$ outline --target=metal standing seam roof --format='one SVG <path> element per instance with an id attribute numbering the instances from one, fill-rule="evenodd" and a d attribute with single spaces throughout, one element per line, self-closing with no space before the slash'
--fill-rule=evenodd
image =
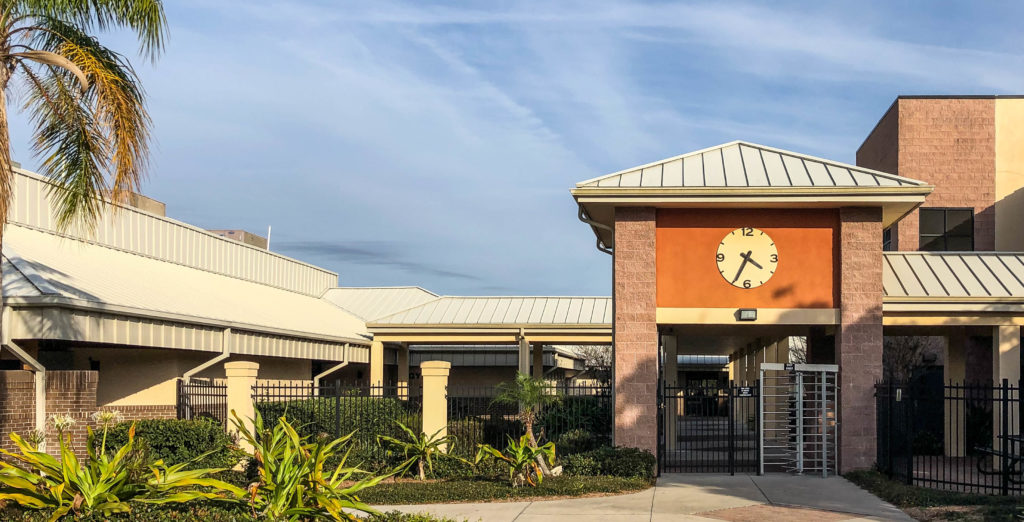
<path id="1" fill-rule="evenodd" d="M 1024 301 L 1024 253 L 980 252 L 888 252 L 884 254 L 883 269 L 883 288 L 885 298 L 890 300 L 927 298 L 944 299 L 971 298 L 983 300 L 987 298 L 1019 298 Z"/>
<path id="2" fill-rule="evenodd" d="M 341 308 L 367 321 L 414 307 L 439 298 L 437 294 L 416 286 L 406 286 L 402 287 L 340 287 L 327 290 L 322 297 Z"/>
<path id="3" fill-rule="evenodd" d="M 737 188 L 777 187 L 782 188 L 811 187 L 833 188 L 880 187 L 928 187 L 927 183 L 883 172 L 747 142 L 735 141 L 576 183 L 577 188 Z"/>
<path id="4" fill-rule="evenodd" d="M 422 325 L 439 326 L 462 325 L 555 325 L 606 326 L 612 323 L 612 301 L 610 297 L 459 297 L 445 296 L 412 308 L 373 320 L 370 324 L 391 326 Z"/>
<path id="5" fill-rule="evenodd" d="M 98 245 L 9 224 L 5 229 L 3 252 L 7 262 L 4 266 L 4 298 L 16 297 L 28 300 L 55 299 L 117 306 L 137 310 L 142 314 L 167 315 L 230 323 L 242 328 L 291 333 L 297 337 L 350 340 L 356 343 L 367 343 L 368 334 L 363 321 L 328 302 L 316 297 L 138 255 Z"/>

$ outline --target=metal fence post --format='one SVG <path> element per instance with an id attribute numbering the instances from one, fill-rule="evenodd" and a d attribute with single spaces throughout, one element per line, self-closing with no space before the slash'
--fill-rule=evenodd
<path id="1" fill-rule="evenodd" d="M 341 431 L 341 398 L 342 392 L 340 379 L 335 381 L 335 385 L 333 388 L 334 401 L 335 419 L 335 425 L 334 434 L 336 438 L 342 436 Z"/>
<path id="2" fill-rule="evenodd" d="M 1009 424 L 1009 382 L 1007 378 L 1002 379 L 1000 404 L 1002 409 L 1001 411 L 1000 440 L 1001 464 L 1000 462 L 1001 495 L 1005 496 L 1009 496 L 1009 477 L 1011 470 L 1009 459 L 1009 437 L 1010 433 Z"/>
<path id="3" fill-rule="evenodd" d="M 728 451 L 729 453 L 728 462 L 730 476 L 735 474 L 735 430 L 734 407 L 735 394 L 733 381 L 729 381 L 728 390 L 728 406 L 727 410 L 728 428 Z"/>

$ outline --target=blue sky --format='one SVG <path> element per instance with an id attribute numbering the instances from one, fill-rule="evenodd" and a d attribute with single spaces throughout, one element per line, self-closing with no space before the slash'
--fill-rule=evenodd
<path id="1" fill-rule="evenodd" d="M 420 285 L 445 294 L 610 294 L 611 257 L 596 251 L 589 228 L 578 221 L 569 189 L 580 180 L 739 138 L 847 162 L 869 131 L 898 94 L 999 94 L 1024 92 L 1024 34 L 1019 29 L 1024 3 L 991 1 L 983 11 L 973 2 L 796 2 L 742 3 L 486 2 L 475 3 L 222 0 L 175 0 L 166 6 L 172 34 L 165 54 L 156 64 L 135 60 L 150 97 L 155 143 L 146 193 L 167 203 L 170 216 L 207 228 L 243 228 L 260 234 L 273 225 L 272 249 L 337 271 L 344 285 Z M 12 119 L 14 158 L 34 169 L 24 116 Z M 136 44 L 118 34 L 107 36 L 112 45 L 131 56 Z"/>

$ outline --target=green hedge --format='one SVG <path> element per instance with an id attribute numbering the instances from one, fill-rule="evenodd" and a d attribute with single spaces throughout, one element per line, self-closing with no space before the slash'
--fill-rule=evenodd
<path id="1" fill-rule="evenodd" d="M 648 451 L 634 448 L 605 446 L 585 453 L 564 456 L 562 460 L 565 473 L 576 476 L 588 476 L 595 475 L 649 479 L 653 478 L 657 462 L 655 457 Z"/>
<path id="2" fill-rule="evenodd" d="M 220 423 L 210 420 L 183 420 L 161 419 L 134 421 L 136 438 L 143 440 L 148 447 L 151 461 L 161 459 L 166 463 L 171 465 L 189 461 L 211 451 L 211 454 L 191 465 L 192 468 L 231 468 L 246 455 L 238 449 L 233 438 L 226 433 Z M 124 422 L 115 426 L 107 433 L 107 448 L 120 447 L 126 443 L 131 422 Z"/>
<path id="3" fill-rule="evenodd" d="M 565 396 L 557 403 L 546 408 L 540 415 L 538 420 L 548 440 L 557 441 L 567 432 L 575 430 L 583 430 L 593 434 L 598 444 L 609 444 L 611 440 L 612 408 L 610 397 L 604 396 Z"/>

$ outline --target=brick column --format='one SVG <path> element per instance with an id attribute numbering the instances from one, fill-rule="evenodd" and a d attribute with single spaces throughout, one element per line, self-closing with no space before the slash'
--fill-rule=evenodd
<path id="1" fill-rule="evenodd" d="M 876 406 L 874 396 L 874 383 L 882 377 L 883 343 L 882 310 L 882 243 L 881 208 L 843 208 L 840 212 L 840 291 L 841 325 L 836 341 L 836 357 L 840 370 L 839 462 L 840 472 L 869 468 L 876 459 Z"/>
<path id="2" fill-rule="evenodd" d="M 657 453 L 658 334 L 656 320 L 656 258 L 655 254 L 656 228 L 656 212 L 654 208 L 617 208 L 615 212 L 614 292 L 614 392 L 615 414 L 614 441 L 616 445 L 641 448 Z"/>

